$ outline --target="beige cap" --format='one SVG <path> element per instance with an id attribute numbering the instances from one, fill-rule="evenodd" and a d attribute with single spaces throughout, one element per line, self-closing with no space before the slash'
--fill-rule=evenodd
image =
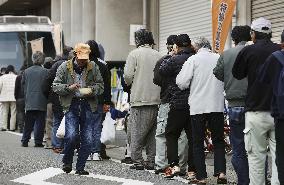
<path id="1" fill-rule="evenodd" d="M 90 48 L 91 47 L 87 44 L 81 43 L 79 43 L 75 45 L 75 49 L 74 50 L 76 53 L 77 58 L 80 59 L 89 59 L 89 55 L 91 51 Z"/>

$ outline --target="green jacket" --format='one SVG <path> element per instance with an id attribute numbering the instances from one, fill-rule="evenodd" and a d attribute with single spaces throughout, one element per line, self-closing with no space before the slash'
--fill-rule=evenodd
<path id="1" fill-rule="evenodd" d="M 213 72 L 216 78 L 224 82 L 224 89 L 226 94 L 225 98 L 229 101 L 228 102 L 229 107 L 244 106 L 245 104 L 245 99 L 247 92 L 247 87 L 248 83 L 246 78 L 242 80 L 238 80 L 233 77 L 232 73 L 232 69 L 235 61 L 238 54 L 245 46 L 246 42 L 242 41 L 236 47 L 226 50 L 220 57 L 215 68 L 214 68 Z"/>
<path id="2" fill-rule="evenodd" d="M 52 87 L 54 92 L 58 94 L 60 98 L 60 101 L 64 111 L 68 111 L 71 104 L 72 99 L 75 97 L 75 92 L 70 90 L 69 90 L 68 86 L 74 84 L 74 75 L 75 75 L 72 62 L 74 58 L 72 60 L 66 61 L 61 64 L 58 68 L 55 79 L 54 79 Z M 86 67 L 83 72 L 85 81 L 86 86 L 91 87 L 92 89 L 92 95 L 85 97 L 90 105 L 93 112 L 95 112 L 97 108 L 98 100 L 98 95 L 100 95 L 103 93 L 104 89 L 103 79 L 99 70 L 99 67 L 93 61 L 89 61 L 87 65 L 87 69 Z"/>

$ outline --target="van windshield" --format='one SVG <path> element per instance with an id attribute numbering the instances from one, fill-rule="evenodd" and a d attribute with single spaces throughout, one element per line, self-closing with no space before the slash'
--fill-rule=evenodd
<path id="1" fill-rule="evenodd" d="M 0 67 L 5 67 L 9 65 L 13 65 L 17 71 L 24 65 L 28 66 L 28 67 L 32 65 L 31 57 L 32 53 L 31 46 L 29 42 L 28 41 L 34 40 L 43 37 L 43 51 L 46 57 L 48 56 L 54 58 L 56 54 L 56 53 L 52 37 L 52 34 L 49 32 L 0 32 Z"/>

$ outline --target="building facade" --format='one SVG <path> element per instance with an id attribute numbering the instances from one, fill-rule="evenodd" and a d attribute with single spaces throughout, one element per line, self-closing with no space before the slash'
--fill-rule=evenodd
<path id="1" fill-rule="evenodd" d="M 125 61 L 128 53 L 136 46 L 131 45 L 131 39 L 135 30 L 131 29 L 131 25 L 143 26 L 152 31 L 155 38 L 156 48 L 164 54 L 166 51 L 166 38 L 171 34 L 187 33 L 192 38 L 200 36 L 204 36 L 211 40 L 212 39 L 211 8 L 211 0 L 129 0 L 43 0 L 39 1 L 35 0 L 0 0 L 0 10 L 7 9 L 12 10 L 19 3 L 30 2 L 34 8 L 25 12 L 30 12 L 36 15 L 44 13 L 51 18 L 52 22 L 57 23 L 61 23 L 63 27 L 65 41 L 66 45 L 74 46 L 76 42 L 84 42 L 90 39 L 94 39 L 100 43 L 105 47 L 106 55 L 106 60 L 114 62 L 119 61 Z M 232 26 L 237 25 L 250 25 L 252 20 L 259 17 L 264 17 L 271 20 L 273 29 L 273 41 L 279 43 L 280 41 L 280 35 L 284 27 L 284 7 L 283 0 L 238 0 L 232 23 Z M 230 37 L 228 37 L 227 48 L 231 46 Z M 39 2 L 44 3 L 46 4 L 39 4 Z M 22 14 L 26 11 L 21 11 Z"/>

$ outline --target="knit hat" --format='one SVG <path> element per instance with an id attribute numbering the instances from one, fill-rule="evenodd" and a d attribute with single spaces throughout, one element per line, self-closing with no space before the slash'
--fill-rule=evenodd
<path id="1" fill-rule="evenodd" d="M 176 38 L 177 40 L 177 35 L 170 35 L 167 39 L 167 43 L 165 44 L 170 45 L 174 45 Z"/>
<path id="2" fill-rule="evenodd" d="M 186 34 L 182 34 L 178 35 L 175 41 L 175 44 L 179 47 L 187 47 L 191 45 L 191 41 L 189 36 Z"/>

